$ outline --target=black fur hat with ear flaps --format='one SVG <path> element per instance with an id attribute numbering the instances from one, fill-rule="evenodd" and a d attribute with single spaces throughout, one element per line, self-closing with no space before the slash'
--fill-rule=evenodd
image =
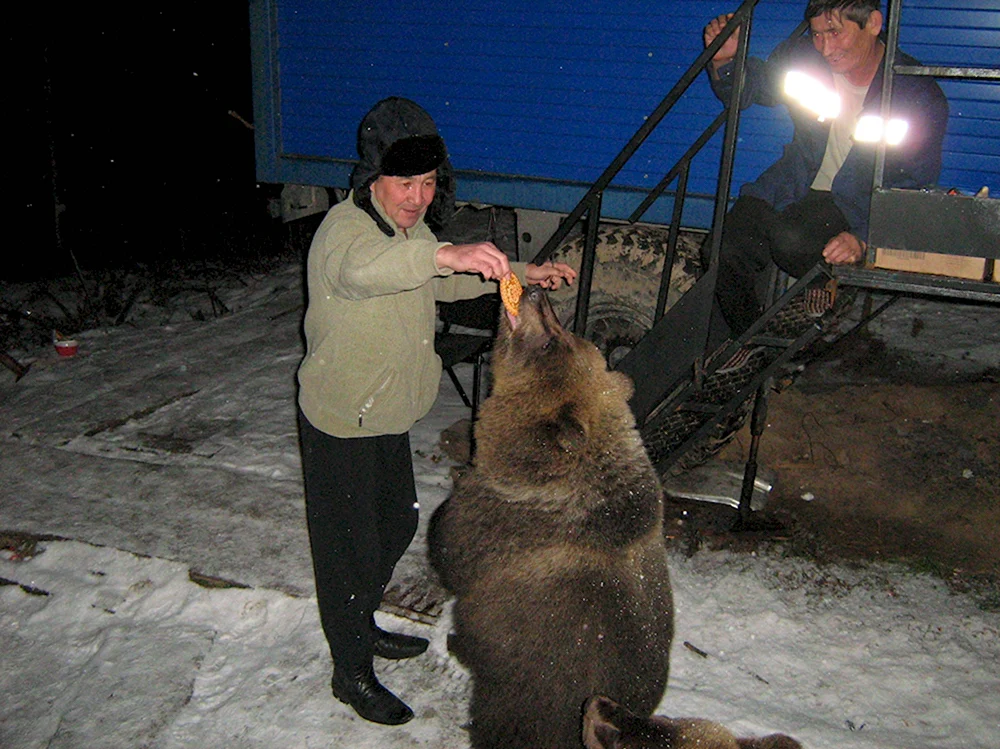
<path id="1" fill-rule="evenodd" d="M 425 215 L 425 221 L 432 230 L 438 230 L 454 214 L 455 180 L 444 143 L 431 116 L 415 102 L 401 97 L 390 97 L 378 102 L 364 117 L 359 127 L 357 147 L 360 159 L 351 176 L 353 199 L 356 205 L 367 212 L 387 236 L 395 236 L 395 230 L 380 215 L 372 203 L 370 186 L 380 176 L 410 176 L 423 175 L 437 168 L 437 188 L 435 196 Z"/>

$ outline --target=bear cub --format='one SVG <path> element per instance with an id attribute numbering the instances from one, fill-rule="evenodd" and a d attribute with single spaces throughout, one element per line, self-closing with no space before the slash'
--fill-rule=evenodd
<path id="1" fill-rule="evenodd" d="M 592 694 L 606 694 L 639 715 L 649 715 L 661 700 L 667 683 L 673 627 L 673 608 L 663 529 L 663 496 L 660 481 L 646 453 L 628 404 L 633 384 L 623 373 L 610 371 L 596 346 L 562 329 L 543 290 L 534 285 L 524 291 L 517 318 L 503 312 L 493 355 L 493 391 L 482 407 L 475 428 L 476 452 L 474 464 L 431 518 L 429 537 L 430 560 L 446 588 L 455 595 L 453 651 L 473 674 L 470 738 L 475 748 L 540 749 L 580 746 L 583 705 Z"/>

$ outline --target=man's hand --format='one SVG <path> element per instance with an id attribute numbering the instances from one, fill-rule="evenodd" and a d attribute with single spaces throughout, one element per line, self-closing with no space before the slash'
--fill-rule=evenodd
<path id="1" fill-rule="evenodd" d="M 537 284 L 547 289 L 559 289 L 564 281 L 571 286 L 578 273 L 572 268 L 566 264 L 547 261 L 541 265 L 527 264 L 525 273 L 526 281 L 530 284 Z"/>
<path id="2" fill-rule="evenodd" d="M 832 265 L 856 264 L 862 260 L 866 249 L 865 244 L 852 234 L 845 231 L 834 236 L 825 246 L 822 253 L 824 260 Z"/>
<path id="3" fill-rule="evenodd" d="M 510 272 L 509 260 L 506 255 L 491 242 L 483 242 L 474 244 L 456 245 L 444 245 L 437 250 L 436 257 L 436 262 L 439 268 L 448 268 L 456 272 L 478 273 L 488 280 L 498 280 Z"/>
<path id="4" fill-rule="evenodd" d="M 713 57 L 711 62 L 713 74 L 721 66 L 727 63 L 735 57 L 738 43 L 739 28 L 730 36 Z M 703 32 L 704 44 L 707 48 L 715 40 L 726 26 L 733 13 L 721 15 L 713 19 L 708 23 Z"/>

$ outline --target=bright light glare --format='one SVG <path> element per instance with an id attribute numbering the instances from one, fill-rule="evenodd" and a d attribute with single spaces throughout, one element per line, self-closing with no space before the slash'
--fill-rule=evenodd
<path id="1" fill-rule="evenodd" d="M 840 97 L 836 92 L 828 90 L 818 81 L 802 73 L 795 71 L 791 71 L 786 74 L 784 85 L 785 93 L 804 107 L 818 116 L 819 121 L 836 118 L 840 114 L 841 104 Z"/>
<path id="2" fill-rule="evenodd" d="M 891 146 L 899 145 L 903 141 L 908 130 L 908 124 L 905 120 L 895 119 L 890 119 L 886 128 L 885 139 L 887 144 Z"/>
<path id="3" fill-rule="evenodd" d="M 876 115 L 864 115 L 858 119 L 854 135 L 854 139 L 859 142 L 876 142 L 880 140 L 882 136 L 882 118 Z"/>
<path id="4" fill-rule="evenodd" d="M 874 143 L 884 139 L 887 145 L 893 146 L 898 145 L 903 141 L 908 130 L 908 124 L 905 120 L 897 119 L 890 119 L 887 126 L 883 128 L 883 122 L 881 117 L 876 115 L 865 115 L 859 118 L 854 135 L 855 141 Z"/>

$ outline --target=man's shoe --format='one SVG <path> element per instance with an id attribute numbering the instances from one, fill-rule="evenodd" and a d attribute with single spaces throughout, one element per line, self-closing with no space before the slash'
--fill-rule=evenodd
<path id="1" fill-rule="evenodd" d="M 746 371 L 752 375 L 759 371 L 764 357 L 765 347 L 761 346 L 752 347 L 744 346 L 731 356 L 730 359 L 717 369 L 713 376 L 721 376 Z"/>
<path id="2" fill-rule="evenodd" d="M 388 632 L 376 626 L 373 629 L 373 651 L 375 655 L 386 659 L 397 660 L 418 656 L 427 650 L 428 640 L 424 638 L 406 635 L 401 633 Z"/>
<path id="3" fill-rule="evenodd" d="M 801 304 L 805 315 L 810 318 L 815 319 L 821 318 L 829 311 L 833 309 L 836 299 L 836 283 L 831 283 L 823 287 L 813 288 L 808 288 L 803 295 Z"/>
<path id="4" fill-rule="evenodd" d="M 381 684 L 375 675 L 371 663 L 353 670 L 335 667 L 331 685 L 333 695 L 339 700 L 349 705 L 363 718 L 371 722 L 388 725 L 397 725 L 405 723 L 413 718 L 413 711 L 395 695 Z"/>

